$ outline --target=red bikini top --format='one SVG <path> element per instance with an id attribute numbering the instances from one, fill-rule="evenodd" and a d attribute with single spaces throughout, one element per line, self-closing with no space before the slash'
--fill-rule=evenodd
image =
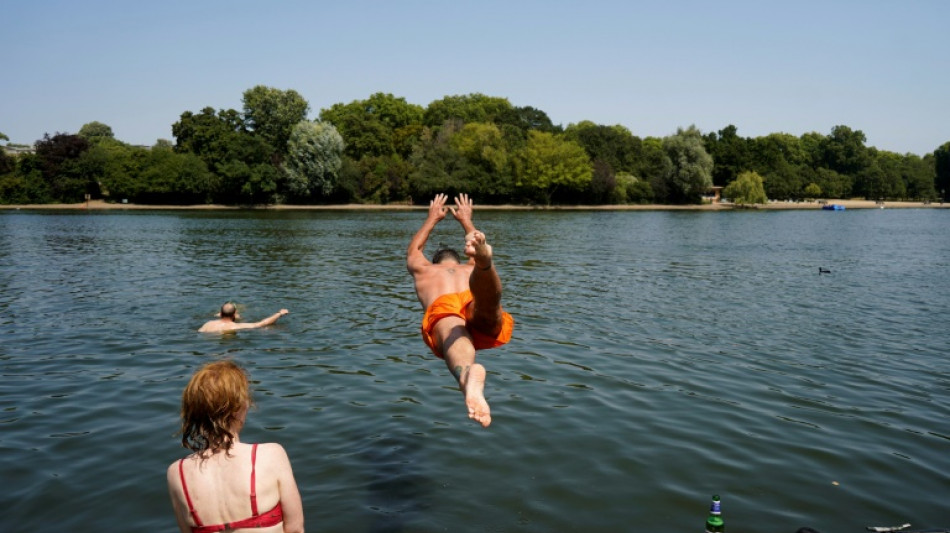
<path id="1" fill-rule="evenodd" d="M 183 490 L 190 513 L 196 525 L 191 528 L 192 533 L 213 533 L 242 528 L 259 528 L 275 526 L 283 521 L 282 509 L 279 501 L 271 510 L 262 514 L 258 513 L 256 494 L 256 486 L 255 469 L 257 444 L 252 444 L 252 468 L 250 482 L 250 501 L 252 512 L 252 516 L 243 520 L 216 525 L 203 525 L 197 514 L 189 495 L 183 471 L 183 459 L 179 461 L 179 471 Z"/>

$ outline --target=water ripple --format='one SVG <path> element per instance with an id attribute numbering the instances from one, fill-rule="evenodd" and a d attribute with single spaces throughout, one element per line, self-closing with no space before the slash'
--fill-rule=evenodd
<path id="1" fill-rule="evenodd" d="M 946 359 L 950 248 L 945 238 L 948 211 L 884 210 L 827 218 L 817 213 L 479 212 L 479 224 L 496 242 L 496 263 L 505 283 L 505 305 L 518 321 L 511 344 L 478 355 L 489 371 L 486 393 L 494 411 L 492 428 L 483 430 L 466 418 L 462 399 L 443 362 L 432 357 L 419 338 L 421 311 L 404 264 L 405 245 L 420 223 L 420 213 L 308 212 L 0 213 L 0 459 L 6 484 L 0 530 L 80 529 L 174 530 L 162 473 L 183 451 L 177 436 L 180 390 L 196 367 L 215 358 L 232 358 L 249 369 L 257 401 L 242 438 L 249 441 L 279 441 L 288 449 L 303 497 L 309 527 L 329 531 L 446 531 L 466 524 L 478 531 L 617 531 L 637 522 L 644 529 L 686 531 L 703 521 L 709 494 L 722 493 L 731 531 L 792 531 L 806 524 L 824 531 L 855 531 L 872 522 L 943 526 L 950 457 L 944 421 L 950 408 L 950 368 Z M 194 332 L 226 300 L 235 300 L 248 320 L 264 317 L 285 306 L 292 311 L 272 328 L 211 337 Z M 459 228 L 443 223 L 429 242 L 460 245 Z"/>

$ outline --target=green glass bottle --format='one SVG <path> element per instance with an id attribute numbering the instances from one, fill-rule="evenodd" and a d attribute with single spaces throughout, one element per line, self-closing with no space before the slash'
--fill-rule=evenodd
<path id="1" fill-rule="evenodd" d="M 705 529 L 706 533 L 724 533 L 725 529 L 721 513 L 720 499 L 719 495 L 713 495 L 709 513 L 706 522 Z"/>

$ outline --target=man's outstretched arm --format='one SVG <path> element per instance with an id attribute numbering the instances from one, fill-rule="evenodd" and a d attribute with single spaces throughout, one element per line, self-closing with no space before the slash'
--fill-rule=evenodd
<path id="1" fill-rule="evenodd" d="M 288 309 L 281 309 L 281 310 L 267 318 L 264 319 L 256 323 L 251 324 L 250 327 L 256 328 L 258 327 L 262 327 L 274 324 L 281 317 L 289 313 Z"/>
<path id="2" fill-rule="evenodd" d="M 410 273 L 428 265 L 429 261 L 424 257 L 424 248 L 432 230 L 445 217 L 446 213 L 445 203 L 447 199 L 446 194 L 438 194 L 430 203 L 428 214 L 420 229 L 415 234 L 409 244 L 407 252 L 407 267 Z"/>

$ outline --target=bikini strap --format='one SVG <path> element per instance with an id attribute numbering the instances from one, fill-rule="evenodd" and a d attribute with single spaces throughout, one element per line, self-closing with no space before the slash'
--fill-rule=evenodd
<path id="1" fill-rule="evenodd" d="M 250 489 L 250 500 L 252 511 L 252 516 L 258 516 L 258 511 L 256 495 L 256 478 L 255 474 L 256 454 L 258 444 L 256 443 L 252 445 L 252 467 Z"/>
<path id="2" fill-rule="evenodd" d="M 202 524 L 195 510 L 187 488 L 187 487 L 183 470 L 183 459 L 180 459 L 179 464 L 179 472 L 183 491 L 190 513 L 195 523 L 196 527 L 202 527 Z"/>

